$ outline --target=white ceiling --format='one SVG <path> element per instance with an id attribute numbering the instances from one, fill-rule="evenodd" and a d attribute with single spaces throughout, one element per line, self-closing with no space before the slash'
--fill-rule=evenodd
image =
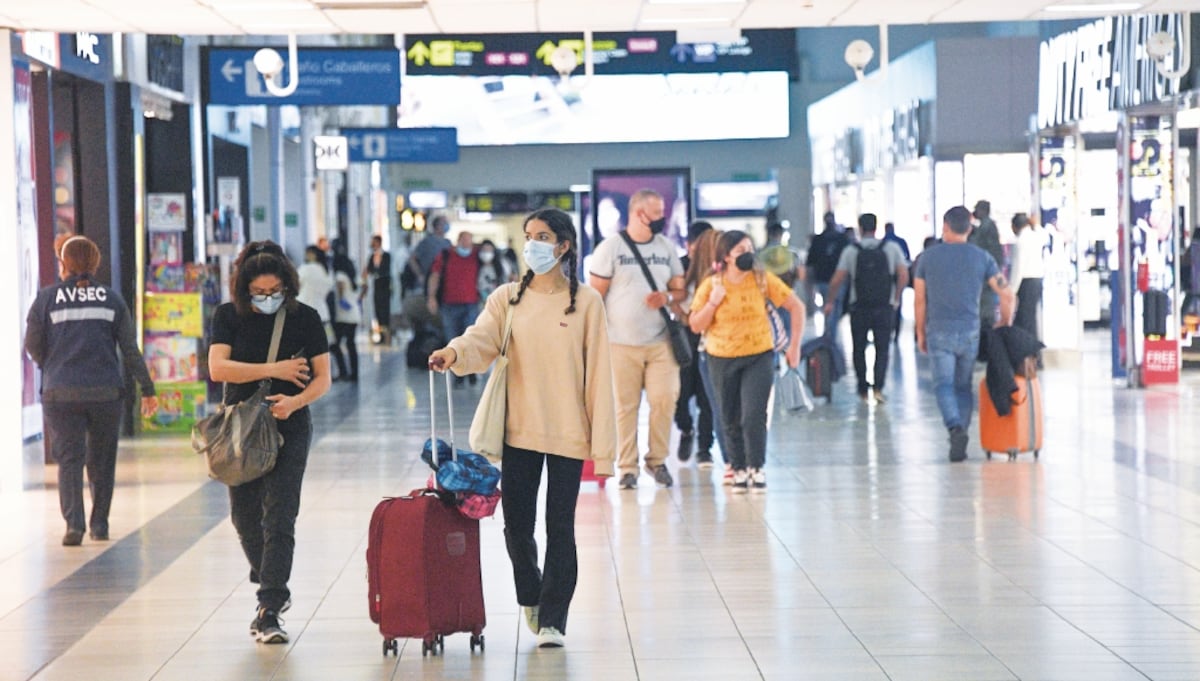
<path id="1" fill-rule="evenodd" d="M 1166 13 L 1200 9 L 1200 0 L 1143 0 L 1119 11 L 1093 0 L 0 0 L 0 26 L 29 30 L 195 34 L 290 34 L 490 33 L 677 30 L 683 28 L 772 28 L 1081 18 L 1116 13 Z M 1048 12 L 1047 6 L 1067 3 L 1096 5 L 1076 12 Z"/>

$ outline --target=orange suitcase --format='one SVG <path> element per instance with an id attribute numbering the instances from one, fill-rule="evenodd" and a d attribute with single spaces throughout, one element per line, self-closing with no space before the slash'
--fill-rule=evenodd
<path id="1" fill-rule="evenodd" d="M 1003 417 L 998 414 L 986 386 L 986 379 L 981 381 L 979 386 L 980 420 L 979 424 L 981 445 L 990 460 L 993 453 L 1007 453 L 1010 461 L 1017 458 L 1018 453 L 1031 452 L 1038 459 L 1043 439 L 1043 409 L 1040 385 L 1035 373 L 1030 373 L 1032 377 L 1014 376 L 1019 389 L 1011 395 L 1012 409 L 1009 415 Z"/>

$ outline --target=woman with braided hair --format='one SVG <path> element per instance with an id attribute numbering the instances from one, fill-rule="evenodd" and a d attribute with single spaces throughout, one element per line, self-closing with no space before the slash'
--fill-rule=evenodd
<path id="1" fill-rule="evenodd" d="M 597 476 L 612 476 L 616 439 L 615 408 L 604 304 L 598 292 L 577 280 L 576 230 L 569 216 L 557 209 L 542 209 L 531 214 L 524 223 L 526 273 L 518 284 L 506 284 L 490 295 L 476 323 L 429 358 L 430 368 L 462 375 L 485 372 L 501 351 L 507 312 L 512 309 L 511 334 L 508 346 L 507 404 L 501 485 L 506 544 L 512 564 L 518 602 L 539 647 L 563 647 L 569 606 L 577 582 L 575 510 L 584 460 L 593 460 Z M 534 538 L 538 494 L 544 467 L 547 474 L 546 511 L 547 543 L 544 566 L 539 570 L 538 548 Z"/>

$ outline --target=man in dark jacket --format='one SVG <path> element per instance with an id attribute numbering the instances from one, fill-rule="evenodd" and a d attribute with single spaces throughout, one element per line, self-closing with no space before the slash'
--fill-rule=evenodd
<path id="1" fill-rule="evenodd" d="M 997 226 L 990 216 L 990 201 L 980 200 L 976 204 L 972 215 L 977 224 L 972 230 L 968 242 L 981 248 L 994 258 L 1000 272 L 1004 273 L 1006 264 L 1004 252 Z M 985 284 L 981 290 L 979 310 L 980 314 L 980 334 L 981 343 L 986 342 L 986 330 L 995 326 L 998 300 L 996 294 Z M 985 359 L 986 348 L 982 347 L 979 359 Z"/>
<path id="2" fill-rule="evenodd" d="M 93 540 L 108 540 L 108 517 L 113 493 L 118 439 L 123 410 L 121 393 L 125 383 L 122 365 L 134 374 L 142 388 L 142 414 L 151 417 L 157 410 L 155 388 L 136 342 L 135 330 L 125 303 L 115 291 L 93 280 L 101 259 L 99 248 L 84 236 L 73 236 L 64 240 L 58 249 L 61 283 L 40 290 L 28 314 L 24 349 L 42 370 L 42 397 L 44 421 L 53 459 L 59 464 L 58 481 L 61 511 L 68 528 L 61 543 L 66 546 L 78 546 L 88 526 Z M 89 523 L 85 528 L 83 502 L 83 470 L 86 463 L 93 505 Z"/>

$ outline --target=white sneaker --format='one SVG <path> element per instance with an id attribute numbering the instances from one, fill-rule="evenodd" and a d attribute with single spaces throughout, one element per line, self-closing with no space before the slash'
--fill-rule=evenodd
<path id="1" fill-rule="evenodd" d="M 733 481 L 732 480 L 733 493 L 738 494 L 747 492 L 749 487 L 750 475 L 747 470 L 739 470 L 734 472 Z"/>
<path id="2" fill-rule="evenodd" d="M 733 485 L 735 472 L 731 466 L 727 464 L 724 471 L 722 483 L 723 485 L 728 486 Z"/>
<path id="3" fill-rule="evenodd" d="M 765 476 L 765 472 L 761 469 L 750 469 L 750 486 L 753 492 L 758 493 L 765 493 L 767 486 Z"/>
<path id="4" fill-rule="evenodd" d="M 522 608 L 526 624 L 530 631 L 535 634 L 539 633 L 538 618 L 539 606 L 523 606 Z"/>
<path id="5" fill-rule="evenodd" d="M 540 648 L 560 648 L 564 646 L 564 639 L 563 634 L 553 627 L 545 627 L 540 629 L 537 636 L 537 646 Z"/>

